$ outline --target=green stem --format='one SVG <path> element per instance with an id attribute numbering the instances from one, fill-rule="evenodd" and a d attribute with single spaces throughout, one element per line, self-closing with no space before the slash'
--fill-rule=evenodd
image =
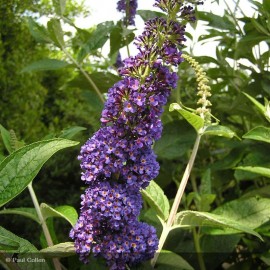
<path id="1" fill-rule="evenodd" d="M 238 28 L 239 30 L 243 37 L 244 34 L 242 29 L 241 28 L 237 18 L 236 18 L 235 14 L 231 9 L 226 0 L 222 1 L 224 2 L 229 12 L 229 13 L 233 19 L 235 24 Z"/>
<path id="2" fill-rule="evenodd" d="M 204 261 L 201 250 L 200 245 L 199 239 L 199 235 L 196 230 L 196 228 L 194 228 L 192 230 L 193 232 L 193 236 L 195 248 L 197 255 L 198 260 L 200 268 L 200 270 L 206 270 L 205 264 Z"/>
<path id="3" fill-rule="evenodd" d="M 130 0 L 126 0 L 126 19 L 125 24 L 126 22 L 126 27 L 128 27 L 129 23 L 128 18 L 129 20 L 130 12 L 129 13 L 130 5 Z"/>
<path id="4" fill-rule="evenodd" d="M 237 0 L 233 0 L 234 4 L 235 2 L 234 15 L 238 9 L 239 10 L 243 16 L 244 17 L 246 17 L 245 13 L 243 11 L 240 6 L 240 0 L 235 1 Z"/>
<path id="5" fill-rule="evenodd" d="M 166 224 L 163 229 L 159 242 L 159 248 L 151 262 L 152 266 L 153 267 L 154 267 L 157 261 L 159 254 L 161 251 L 167 237 L 170 231 L 176 215 L 179 206 L 190 175 L 198 150 L 200 141 L 202 135 L 199 133 L 197 136 L 191 155 L 183 176 L 179 187 L 173 204 Z"/>
<path id="6" fill-rule="evenodd" d="M 91 85 L 98 96 L 103 103 L 105 102 L 105 100 L 99 89 L 92 79 L 91 78 L 78 62 L 72 56 L 63 46 L 62 49 L 62 50 L 66 55 L 77 67 L 87 80 L 89 83 Z"/>
<path id="7" fill-rule="evenodd" d="M 130 53 L 129 46 L 127 43 L 126 46 L 128 57 L 130 57 Z"/>
<path id="8" fill-rule="evenodd" d="M 191 177 L 191 182 L 192 188 L 195 193 L 198 193 L 198 189 L 196 181 L 196 178 L 195 177 Z"/>
<path id="9" fill-rule="evenodd" d="M 43 230 L 48 246 L 52 246 L 54 245 L 45 220 L 43 216 L 37 199 L 36 195 L 32 186 L 32 182 L 28 185 L 28 189 L 30 193 L 31 198 L 38 216 L 39 220 Z M 56 270 L 61 270 L 61 265 L 58 259 L 54 257 L 53 262 L 54 266 Z"/>
<path id="10" fill-rule="evenodd" d="M 129 21 L 130 11 L 129 13 L 130 7 L 130 0 L 126 0 L 126 15 L 125 26 L 127 29 L 129 25 Z M 130 51 L 127 39 L 126 41 L 126 45 L 127 53 L 128 57 L 130 57 Z"/>
<path id="11" fill-rule="evenodd" d="M 182 198 L 183 194 L 189 178 L 197 153 L 201 137 L 201 136 L 202 135 L 198 134 L 192 151 L 190 159 L 187 165 L 182 179 L 177 193 L 172 207 L 171 210 L 167 223 L 168 226 L 171 227 L 175 218 L 175 216 L 176 214 Z"/>

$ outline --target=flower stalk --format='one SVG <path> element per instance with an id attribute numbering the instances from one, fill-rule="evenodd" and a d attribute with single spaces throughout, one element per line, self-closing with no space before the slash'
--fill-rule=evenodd
<path id="1" fill-rule="evenodd" d="M 188 163 L 187 165 L 183 176 L 179 187 L 173 204 L 166 224 L 163 229 L 162 233 L 160 237 L 158 250 L 155 255 L 151 262 L 152 267 L 154 267 L 157 261 L 159 254 L 162 249 L 168 235 L 170 231 L 171 230 L 180 204 L 191 172 L 193 167 L 194 163 L 198 150 L 200 142 L 201 136 L 202 135 L 198 134 Z"/>
<path id="2" fill-rule="evenodd" d="M 98 96 L 101 102 L 104 103 L 105 101 L 105 99 L 101 92 L 97 86 L 89 75 L 83 68 L 73 57 L 63 46 L 62 49 L 62 50 L 66 55 L 77 67 L 89 83 L 91 85 Z"/>
<path id="3" fill-rule="evenodd" d="M 193 239 L 196 252 L 199 264 L 200 270 L 206 270 L 206 268 L 202 254 L 201 248 L 200 245 L 200 236 L 198 232 L 197 233 L 196 228 L 193 228 L 192 231 L 193 235 Z"/>
<path id="4" fill-rule="evenodd" d="M 210 111 L 208 107 L 212 105 L 208 99 L 211 95 L 211 89 L 208 85 L 209 82 L 204 71 L 197 61 L 196 61 L 190 56 L 183 54 L 182 56 L 191 66 L 194 70 L 197 78 L 198 87 L 198 91 L 197 95 L 200 97 L 197 103 L 201 106 L 196 111 L 204 121 L 204 125 L 201 129 L 197 131 L 197 135 L 190 158 L 181 181 L 173 204 L 167 221 L 163 228 L 159 243 L 159 248 L 151 262 L 152 267 L 154 267 L 157 261 L 159 254 L 161 251 L 168 235 L 173 226 L 174 221 L 180 204 L 193 167 L 196 156 L 198 151 L 201 138 L 207 126 L 211 124 L 211 116 Z M 200 253 L 199 239 L 196 231 L 193 231 L 194 240 L 196 251 Z M 198 254 L 198 259 L 200 266 L 201 270 L 205 270 L 204 262 L 201 254 Z"/>
<path id="5" fill-rule="evenodd" d="M 34 190 L 32 186 L 32 182 L 28 185 L 28 189 L 33 203 L 37 214 L 41 225 L 42 227 L 45 238 L 49 247 L 54 245 L 48 228 L 45 220 L 43 216 Z M 57 258 L 53 258 L 53 263 L 56 270 L 61 270 L 61 265 L 58 259 Z"/>

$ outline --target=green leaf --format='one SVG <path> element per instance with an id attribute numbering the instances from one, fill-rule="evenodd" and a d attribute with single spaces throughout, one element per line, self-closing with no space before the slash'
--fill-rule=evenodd
<path id="1" fill-rule="evenodd" d="M 220 235 L 215 235 L 203 234 L 200 238 L 200 245 L 201 251 L 203 255 L 203 258 L 207 266 L 207 269 L 218 269 L 221 264 L 228 258 L 229 254 L 235 253 L 235 249 L 240 240 L 243 236 L 242 234 Z"/>
<path id="2" fill-rule="evenodd" d="M 201 241 L 200 241 L 202 253 L 209 253 L 211 257 L 216 257 L 212 255 L 214 254 L 212 253 L 224 253 L 226 257 L 227 255 L 228 257 L 228 253 L 232 253 L 235 249 L 236 246 L 241 238 L 241 235 L 237 234 L 238 235 L 232 234 L 234 235 L 209 235 L 205 234 L 201 236 Z M 219 243 L 218 245 L 216 244 Z"/>
<path id="3" fill-rule="evenodd" d="M 7 209 L 4 209 L 0 211 L 0 215 L 3 214 L 14 214 L 23 216 L 31 219 L 37 222 L 37 223 L 41 223 L 40 222 L 35 209 L 33 208 L 11 208 Z"/>
<path id="4" fill-rule="evenodd" d="M 11 144 L 11 139 L 10 132 L 7 130 L 0 124 L 0 131 L 4 145 L 7 150 L 9 153 L 10 155 L 13 151 Z"/>
<path id="5" fill-rule="evenodd" d="M 87 90 L 82 90 L 81 94 L 83 99 L 87 105 L 90 111 L 94 112 L 97 115 L 101 113 L 104 105 L 101 101 L 100 99 L 95 92 L 91 91 L 90 92 L 88 88 Z"/>
<path id="6" fill-rule="evenodd" d="M 239 232 L 245 232 L 253 235 L 258 237 L 258 238 L 262 239 L 260 235 L 256 232 L 254 231 L 252 227 L 247 226 L 243 220 L 243 222 L 239 222 L 236 220 L 232 218 L 226 217 L 212 213 L 193 211 L 192 211 L 186 210 L 188 211 L 183 211 L 177 214 L 174 223 L 175 227 L 188 227 L 186 228 L 198 226 L 201 227 L 217 227 L 222 229 L 226 229 L 229 228 L 234 230 Z"/>
<path id="7" fill-rule="evenodd" d="M 270 255 L 269 250 L 267 254 L 266 252 L 265 254 L 260 256 L 260 259 L 268 266 L 270 266 Z"/>
<path id="8" fill-rule="evenodd" d="M 11 252 L 15 250 L 18 250 L 19 248 L 19 243 L 16 242 L 9 238 L 2 235 L 0 235 L 0 252 L 6 251 L 10 251 Z"/>
<path id="9" fill-rule="evenodd" d="M 74 127 L 67 128 L 61 131 L 60 138 L 71 139 L 80 132 L 86 130 L 86 128 L 84 127 L 76 126 L 72 126 Z"/>
<path id="10" fill-rule="evenodd" d="M 5 158 L 5 156 L 0 153 L 0 164 Z"/>
<path id="11" fill-rule="evenodd" d="M 56 14 L 61 15 L 63 15 L 65 11 L 66 5 L 66 0 L 53 0 L 53 4 L 55 9 Z"/>
<path id="12" fill-rule="evenodd" d="M 0 250 L 7 251 L 7 256 L 11 253 L 18 253 L 17 256 L 18 259 L 17 262 L 18 269 L 23 270 L 37 270 L 35 269 L 44 270 L 51 270 L 47 263 L 42 254 L 40 254 L 38 250 L 28 241 L 24 239 L 17 236 L 16 235 L 0 226 Z M 6 250 L 5 247 L 9 247 Z M 13 258 L 9 257 L 11 260 Z"/>
<path id="13" fill-rule="evenodd" d="M 219 63 L 215 58 L 208 56 L 200 56 L 198 57 L 194 57 L 194 59 L 198 61 L 200 64 L 205 64 L 214 63 L 218 65 Z"/>
<path id="14" fill-rule="evenodd" d="M 195 129 L 198 132 L 204 125 L 204 120 L 199 116 L 184 109 L 178 104 L 176 103 L 172 103 L 169 108 L 169 110 L 170 112 L 174 110 L 178 111 Z"/>
<path id="15" fill-rule="evenodd" d="M 45 27 L 41 25 L 40 25 L 34 21 L 30 16 L 28 19 L 28 22 L 29 30 L 31 34 L 37 42 L 47 43 L 51 43 L 54 41 L 50 38 L 49 33 Z"/>
<path id="16" fill-rule="evenodd" d="M 263 0 L 263 8 L 267 11 L 268 10 L 269 12 L 270 8 L 270 0 Z"/>
<path id="17" fill-rule="evenodd" d="M 199 204 L 199 208 L 197 208 L 201 211 L 210 211 L 211 207 L 211 204 L 215 201 L 216 197 L 216 194 L 202 194 L 200 200 Z"/>
<path id="18" fill-rule="evenodd" d="M 120 80 L 120 77 L 116 75 L 109 72 L 94 72 L 90 74 L 91 78 L 102 93 L 106 93 L 111 86 Z M 80 74 L 77 76 L 72 80 L 68 82 L 68 86 L 71 87 L 78 87 L 82 89 L 93 90 L 89 84 L 89 83 L 83 75 Z"/>
<path id="19" fill-rule="evenodd" d="M 153 181 L 151 181 L 147 188 L 146 188 L 141 191 L 144 198 L 148 203 L 157 213 L 164 221 L 166 221 L 169 215 L 169 211 L 170 207 L 168 199 L 161 188 Z"/>
<path id="20" fill-rule="evenodd" d="M 264 28 L 256 19 L 252 18 L 251 19 L 250 18 L 251 22 L 258 32 L 262 33 L 268 36 L 269 34 L 270 36 L 270 34 L 267 30 L 267 29 Z"/>
<path id="21" fill-rule="evenodd" d="M 254 128 L 245 134 L 244 133 L 243 138 L 248 139 L 256 140 L 260 141 L 264 141 L 265 142 L 270 143 L 270 128 L 264 127 L 256 127 Z"/>
<path id="22" fill-rule="evenodd" d="M 115 24 L 111 21 L 107 21 L 97 25 L 95 30 L 91 33 L 90 37 L 87 41 L 82 47 L 78 54 L 77 59 L 80 62 L 90 53 L 97 50 L 98 49 L 103 47 L 106 42 L 109 38 L 109 35 Z"/>
<path id="23" fill-rule="evenodd" d="M 203 133 L 203 135 L 209 135 L 216 136 L 220 136 L 229 138 L 238 137 L 235 132 L 234 132 L 229 128 L 224 126 L 218 125 L 211 125 L 210 127 L 209 125 Z"/>
<path id="24" fill-rule="evenodd" d="M 134 40 L 134 35 L 135 37 L 134 31 L 126 28 L 121 21 L 119 22 L 118 22 L 116 26 L 113 27 L 110 33 L 110 56 L 112 56 L 117 53 L 118 53 L 119 49 L 127 45 Z"/>
<path id="25" fill-rule="evenodd" d="M 259 111 L 260 112 L 264 115 L 265 115 L 266 110 L 264 106 L 254 98 L 246 93 L 243 92 L 243 93 L 256 107 Z"/>
<path id="26" fill-rule="evenodd" d="M 64 242 L 64 243 L 60 243 L 56 245 L 45 248 L 39 251 L 46 257 L 65 257 L 70 256 L 75 254 L 74 242 Z"/>
<path id="27" fill-rule="evenodd" d="M 47 27 L 48 31 L 51 39 L 54 41 L 55 45 L 59 47 L 60 48 L 64 48 L 65 46 L 64 38 L 64 34 L 61 25 L 60 20 L 52 18 L 49 22 L 48 20 Z"/>
<path id="28" fill-rule="evenodd" d="M 262 167 L 269 168 L 270 166 L 269 153 L 269 149 L 268 144 L 257 144 L 250 148 L 251 149 L 246 149 L 246 153 L 247 153 L 242 159 L 240 163 L 238 163 L 231 167 L 233 169 L 240 166 L 247 167 L 245 166 L 254 167 Z M 234 175 L 235 179 L 239 181 L 253 180 L 259 177 L 259 175 L 258 174 L 242 170 L 235 170 Z"/>
<path id="29" fill-rule="evenodd" d="M 36 142 L 21 148 L 10 155 L 0 163 L 0 207 L 6 203 L 11 200 L 23 191 L 27 186 L 35 177 L 45 162 L 54 154 L 58 151 L 65 148 L 77 145 L 79 143 L 72 141 L 61 138 L 49 140 Z"/>
<path id="30" fill-rule="evenodd" d="M 139 220 L 143 221 L 149 224 L 150 224 L 156 228 L 158 234 L 159 230 L 162 231 L 164 223 L 157 215 L 156 211 L 152 208 L 147 208 L 149 209 L 142 209 L 140 213 Z"/>
<path id="31" fill-rule="evenodd" d="M 16 249 L 13 250 L 13 252 L 23 253 L 30 252 L 38 252 L 38 250 L 28 241 L 24 239 L 17 236 L 16 235 L 0 226 L 0 246 L 3 244 L 10 242 L 9 243 L 12 245 L 16 246 Z M 0 249 L 2 249 L 1 247 Z"/>
<path id="32" fill-rule="evenodd" d="M 165 15 L 164 13 L 150 10 L 137 10 L 137 14 L 140 15 L 143 20 L 146 21 L 150 19 L 156 18 L 157 17 L 161 17 L 165 18 L 166 17 L 166 13 Z"/>
<path id="33" fill-rule="evenodd" d="M 78 217 L 77 211 L 71 206 L 66 205 L 62 206 L 59 206 L 55 208 L 53 208 L 48 205 L 44 203 L 43 203 L 40 205 L 41 211 L 45 220 L 50 217 L 60 217 L 65 219 L 66 220 L 73 226 L 76 224 Z"/>
<path id="34" fill-rule="evenodd" d="M 200 194 L 211 194 L 212 192 L 211 174 L 211 169 L 209 168 L 207 168 L 202 174 L 200 189 Z"/>
<path id="35" fill-rule="evenodd" d="M 167 266 L 166 269 L 183 270 L 194 270 L 194 268 L 185 260 L 180 256 L 177 254 L 167 250 L 161 250 L 157 261 L 158 269 L 165 270 L 165 267 L 163 266 Z"/>
<path id="36" fill-rule="evenodd" d="M 254 189 L 246 192 L 246 193 L 243 194 L 241 198 L 245 198 L 256 197 L 260 196 L 258 197 L 270 198 L 270 185 L 266 185 L 268 186 L 262 186 L 264 187 Z"/>
<path id="37" fill-rule="evenodd" d="M 192 148 L 193 145 L 196 138 L 196 133 L 194 129 L 184 120 L 180 121 L 174 121 L 164 125 L 161 139 L 155 142 L 154 149 L 155 153 L 161 158 L 167 159 L 169 160 L 176 159 L 184 155 L 188 150 Z"/>
<path id="38" fill-rule="evenodd" d="M 256 166 L 241 166 L 234 168 L 237 170 L 241 170 L 254 173 L 270 178 L 270 169 L 268 168 Z"/>
<path id="39" fill-rule="evenodd" d="M 55 59 L 43 59 L 31 63 L 22 69 L 22 72 L 28 72 L 50 70 L 57 70 L 69 66 L 70 64 L 64 61 L 59 60 Z"/>
<path id="40" fill-rule="evenodd" d="M 221 29 L 226 31 L 230 31 L 230 30 L 235 32 L 236 29 L 234 24 L 230 19 L 228 16 L 224 15 L 223 17 L 216 15 L 212 13 L 206 12 L 197 12 L 199 21 L 200 20 L 206 21 L 208 22 L 208 26 L 215 28 Z"/>
<path id="41" fill-rule="evenodd" d="M 222 217 L 231 219 L 236 222 L 240 223 L 252 229 L 256 229 L 265 223 L 269 221 L 270 211 L 270 198 L 259 198 L 253 197 L 251 198 L 242 198 L 228 202 L 221 206 L 217 208 L 213 211 L 213 214 L 222 216 Z"/>

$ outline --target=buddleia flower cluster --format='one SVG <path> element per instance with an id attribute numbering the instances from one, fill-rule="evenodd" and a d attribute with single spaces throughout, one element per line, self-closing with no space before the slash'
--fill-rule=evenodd
<path id="1" fill-rule="evenodd" d="M 177 19 L 184 21 L 193 20 L 194 12 L 190 5 L 185 5 L 183 1 L 177 0 L 156 0 L 155 5 L 167 13 L 167 18 L 155 18 L 146 22 L 144 31 L 135 41 L 139 53 L 134 57 L 130 57 L 124 60 L 124 65 L 119 71 L 122 79 L 109 89 L 107 98 L 101 117 L 101 128 L 82 146 L 79 158 L 81 162 L 82 174 L 81 178 L 88 186 L 82 197 L 80 216 L 77 223 L 70 233 L 70 237 L 75 240 L 75 248 L 82 261 L 87 263 L 91 253 L 95 256 L 105 258 L 111 270 L 115 269 L 120 270 L 153 257 L 158 247 L 158 240 L 154 227 L 137 220 L 142 206 L 142 201 L 140 190 L 148 186 L 150 181 L 159 175 L 159 166 L 153 149 L 153 143 L 161 137 L 162 127 L 160 116 L 171 92 L 176 86 L 178 78 L 173 66 L 178 66 L 183 60 L 181 50 L 184 41 L 185 25 L 179 23 Z"/>
<path id="2" fill-rule="evenodd" d="M 135 25 L 135 17 L 137 9 L 137 0 L 119 0 L 117 3 L 117 10 L 126 14 L 124 18 L 124 23 L 127 25 Z"/>
<path id="3" fill-rule="evenodd" d="M 130 26 L 128 25 L 134 26 L 135 24 L 135 16 L 137 11 L 138 3 L 137 5 L 137 0 L 119 0 L 117 3 L 117 10 L 125 14 L 122 20 L 126 27 Z M 119 68 L 123 66 L 122 58 L 120 53 L 119 51 L 114 66 L 114 67 Z"/>

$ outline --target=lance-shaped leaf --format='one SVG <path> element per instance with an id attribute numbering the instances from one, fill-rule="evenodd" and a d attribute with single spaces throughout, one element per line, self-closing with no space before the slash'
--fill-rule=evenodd
<path id="1" fill-rule="evenodd" d="M 209 125 L 203 133 L 203 135 L 221 136 L 224 137 L 231 138 L 235 137 L 234 136 L 238 138 L 238 137 L 235 132 L 234 132 L 229 128 L 224 126 L 218 125 L 211 125 L 210 127 Z"/>
<path id="2" fill-rule="evenodd" d="M 175 110 L 179 112 L 192 126 L 198 132 L 202 127 L 203 129 L 204 124 L 204 120 L 199 116 L 195 114 L 190 112 L 187 110 L 183 108 L 178 104 L 176 103 L 172 103 L 169 108 L 169 111 L 171 111 Z"/>
<path id="3" fill-rule="evenodd" d="M 53 4 L 55 9 L 56 14 L 60 15 L 60 16 L 64 14 L 66 6 L 66 0 L 53 0 Z"/>
<path id="4" fill-rule="evenodd" d="M 39 251 L 43 254 L 44 254 L 45 257 L 65 257 L 70 256 L 75 254 L 74 242 L 65 242 L 64 243 L 60 243 L 56 245 L 48 247 Z"/>
<path id="5" fill-rule="evenodd" d="M 41 209 L 41 211 L 45 220 L 50 217 L 60 217 L 65 219 L 73 226 L 76 224 L 78 217 L 77 211 L 72 207 L 67 205 L 61 206 L 56 207 L 55 209 L 44 203 L 42 203 L 40 207 Z"/>
<path id="6" fill-rule="evenodd" d="M 270 128 L 264 127 L 256 127 L 254 128 L 245 134 L 244 133 L 243 138 L 255 140 L 262 141 L 269 143 L 270 143 Z"/>
<path id="7" fill-rule="evenodd" d="M 139 10 L 138 9 L 137 14 L 140 15 L 143 20 L 146 21 L 150 19 L 156 18 L 157 17 L 161 17 L 165 18 L 166 16 L 166 14 L 160 12 L 148 10 Z"/>
<path id="8" fill-rule="evenodd" d="M 57 70 L 69 66 L 70 64 L 64 61 L 59 60 L 55 59 L 43 59 L 31 63 L 22 69 L 22 72 L 32 72 L 48 70 Z"/>
<path id="9" fill-rule="evenodd" d="M 270 9 L 270 1 L 268 0 L 263 0 L 263 7 L 264 9 L 269 11 Z"/>
<path id="10" fill-rule="evenodd" d="M 224 204 L 220 206 L 213 211 L 213 214 L 219 215 L 233 220 L 246 226 L 252 229 L 256 229 L 265 223 L 269 221 L 270 213 L 270 198 L 263 198 L 251 197 L 249 198 L 242 198 L 231 201 Z"/>
<path id="11" fill-rule="evenodd" d="M 270 169 L 268 168 L 256 166 L 241 166 L 234 168 L 237 170 L 241 170 L 254 173 L 270 178 Z"/>
<path id="12" fill-rule="evenodd" d="M 13 150 L 11 144 L 11 139 L 10 132 L 6 129 L 0 124 L 0 133 L 5 147 L 9 153 L 10 154 L 11 154 Z"/>
<path id="13" fill-rule="evenodd" d="M 135 34 L 133 32 L 135 31 L 125 28 L 125 27 L 120 20 L 112 29 L 110 33 L 110 56 L 116 55 L 118 53 L 119 49 L 127 45 L 134 40 L 134 38 Z"/>
<path id="14" fill-rule="evenodd" d="M 242 223 L 230 218 L 215 214 L 211 213 L 195 211 L 191 211 L 187 210 L 188 211 L 183 211 L 177 214 L 175 219 L 174 226 L 177 227 L 187 227 L 185 228 L 198 226 L 201 227 L 216 227 L 221 229 L 225 229 L 229 228 L 234 230 L 234 233 L 239 232 L 245 232 L 249 234 L 251 234 L 258 237 L 258 238 L 262 239 L 261 236 L 250 227 L 244 224 L 244 222 Z"/>
<path id="15" fill-rule="evenodd" d="M 194 268 L 185 260 L 180 256 L 177 254 L 170 251 L 164 250 L 162 250 L 159 255 L 157 263 L 158 267 L 158 269 L 163 269 L 163 266 L 166 266 L 166 269 L 183 270 L 194 270 Z"/>
<path id="16" fill-rule="evenodd" d="M 268 28 L 264 28 L 256 19 L 252 18 L 250 18 L 252 24 L 256 29 L 257 31 L 267 36 L 269 36 L 270 34 L 269 30 L 266 29 Z"/>
<path id="17" fill-rule="evenodd" d="M 74 127 L 67 128 L 61 131 L 61 133 L 59 137 L 67 139 L 71 139 L 80 132 L 86 130 L 86 128 L 84 127 L 76 126 L 72 126 Z"/>
<path id="18" fill-rule="evenodd" d="M 147 202 L 157 213 L 162 219 L 162 220 L 166 221 L 169 215 L 169 211 L 170 207 L 168 199 L 161 188 L 153 181 L 151 181 L 148 187 L 144 189 L 141 191 L 143 196 L 143 197 Z"/>
<path id="19" fill-rule="evenodd" d="M 265 114 L 266 110 L 264 106 L 254 98 L 246 93 L 243 93 L 256 107 L 263 115 Z"/>
<path id="20" fill-rule="evenodd" d="M 50 37 L 49 33 L 45 27 L 41 25 L 40 25 L 34 21 L 31 17 L 28 18 L 29 30 L 31 34 L 35 39 L 36 41 L 44 43 L 53 43 L 53 41 Z"/>
<path id="21" fill-rule="evenodd" d="M 18 253 L 18 259 L 17 264 L 20 270 L 33 270 L 37 269 L 44 270 L 48 270 L 50 269 L 47 263 L 42 254 L 39 253 L 35 246 L 34 246 L 28 241 L 24 239 L 17 236 L 16 235 L 0 226 L 0 251 L 5 251 L 9 254 L 10 253 Z M 9 248 L 4 248 L 7 247 Z"/>
<path id="22" fill-rule="evenodd" d="M 54 154 L 58 151 L 65 148 L 77 145 L 79 143 L 72 141 L 58 138 L 56 139 L 48 140 L 36 142 L 21 148 L 10 155 L 0 163 L 0 207 L 6 203 L 11 200 L 23 191 L 27 186 L 35 177 L 38 173 L 45 162 Z"/>
<path id="23" fill-rule="evenodd" d="M 204 12 L 198 12 L 198 18 L 201 20 L 208 22 L 208 24 L 211 28 L 212 27 L 224 30 L 230 30 L 234 31 L 235 30 L 235 26 L 231 19 L 229 18 L 225 15 L 222 17 L 218 15 L 212 14 L 214 13 Z"/>
<path id="24" fill-rule="evenodd" d="M 242 195 L 242 198 L 259 197 L 270 198 L 270 185 L 266 185 L 268 186 L 264 186 L 260 188 L 253 189 L 247 192 Z"/>
<path id="25" fill-rule="evenodd" d="M 3 246 L 7 245 L 14 246 L 13 252 L 23 253 L 28 252 L 38 252 L 38 251 L 31 243 L 24 239 L 17 236 L 16 235 L 0 226 L 0 250 L 3 250 Z"/>
<path id="26" fill-rule="evenodd" d="M 106 42 L 109 38 L 109 35 L 115 24 L 111 21 L 107 21 L 97 25 L 96 28 L 91 34 L 89 38 L 85 44 L 83 44 L 78 54 L 77 60 L 80 62 L 90 53 L 98 49 L 103 47 Z"/>
<path id="27" fill-rule="evenodd" d="M 0 215 L 7 214 L 11 214 L 20 215 L 31 219 L 37 222 L 38 223 L 40 223 L 39 219 L 36 212 L 35 208 L 11 208 L 7 209 L 4 209 L 0 211 Z"/>
<path id="28" fill-rule="evenodd" d="M 196 131 L 184 120 L 176 121 L 170 122 L 164 125 L 161 139 L 155 142 L 154 149 L 155 153 L 161 158 L 168 159 L 168 160 L 177 159 L 186 154 L 187 151 L 192 148 L 193 144 L 196 139 Z M 178 135 L 181 134 L 181 136 Z"/>
<path id="29" fill-rule="evenodd" d="M 56 19 L 51 19 L 47 24 L 47 28 L 51 39 L 54 41 L 55 45 L 59 47 L 60 48 L 64 48 L 65 46 L 64 38 L 64 34 L 61 25 L 60 20 Z"/>

